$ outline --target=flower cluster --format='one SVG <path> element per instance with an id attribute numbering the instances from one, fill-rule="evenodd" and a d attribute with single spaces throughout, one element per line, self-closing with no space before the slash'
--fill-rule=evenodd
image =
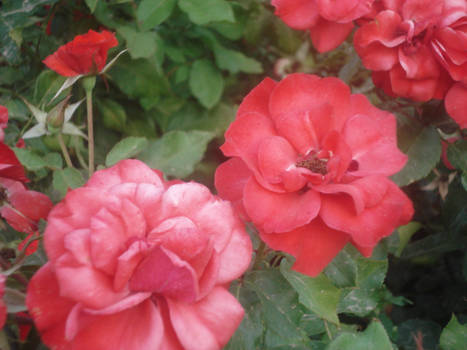
<path id="1" fill-rule="evenodd" d="M 312 40 L 318 51 L 323 52 L 333 49 L 343 42 L 354 26 L 355 20 L 360 26 L 354 35 L 354 46 L 365 67 L 373 71 L 373 82 L 389 95 L 409 98 L 418 101 L 427 101 L 433 99 L 444 99 L 447 112 L 463 129 L 467 127 L 467 3 L 463 0 L 409 0 L 405 1 L 395 0 L 370 1 L 366 0 L 341 0 L 337 1 L 321 0 L 272 0 L 272 4 L 276 7 L 276 13 L 291 27 L 297 29 L 309 29 Z"/>
<path id="2" fill-rule="evenodd" d="M 278 0 L 272 0 L 272 4 L 276 9 L 275 14 L 281 18 L 284 22 L 292 28 L 302 30 L 309 30 L 312 42 L 319 52 L 326 52 L 334 49 L 340 45 L 348 36 L 354 27 L 354 21 L 368 15 L 372 11 L 372 7 L 374 0 Z"/>
<path id="3" fill-rule="evenodd" d="M 374 71 L 373 76 L 375 84 L 381 87 L 390 95 L 409 98 L 419 101 L 427 101 L 433 98 L 444 99 L 447 112 L 462 128 L 467 128 L 467 90 L 466 86 L 467 80 L 467 3 L 463 1 L 436 0 L 428 2 L 424 0 L 409 0 L 405 1 L 384 1 L 384 7 L 373 19 L 357 30 L 354 40 L 355 48 L 360 56 L 365 67 Z"/>
<path id="4" fill-rule="evenodd" d="M 413 210 L 410 199 L 387 177 L 398 172 L 404 165 L 408 158 L 398 150 L 396 142 L 396 121 L 393 115 L 373 107 L 365 96 L 358 94 L 352 95 L 347 85 L 335 78 L 320 78 L 314 75 L 294 74 L 277 83 L 267 78 L 246 97 L 239 108 L 236 119 L 225 134 L 225 143 L 221 148 L 225 155 L 232 158 L 217 168 L 215 183 L 220 195 L 236 203 L 245 217 L 252 221 L 259 230 L 261 238 L 272 248 L 284 251 L 296 257 L 295 270 L 313 276 L 318 275 L 348 241 L 356 246 L 364 256 L 370 256 L 374 247 L 380 239 L 389 235 L 397 226 L 405 224 L 412 218 Z"/>
<path id="5" fill-rule="evenodd" d="M 159 174 L 137 160 L 124 160 L 111 168 L 96 172 L 84 187 L 73 190 L 50 213 L 44 237 L 45 247 L 49 260 L 33 277 L 28 288 L 27 304 L 45 343 L 53 348 L 67 349 L 132 350 L 181 349 L 205 350 L 219 349 L 227 343 L 243 317 L 243 308 L 227 289 L 230 282 L 241 276 L 249 265 L 251 254 L 251 242 L 241 222 L 232 210 L 230 203 L 215 197 L 204 186 L 195 183 L 165 182 Z"/>

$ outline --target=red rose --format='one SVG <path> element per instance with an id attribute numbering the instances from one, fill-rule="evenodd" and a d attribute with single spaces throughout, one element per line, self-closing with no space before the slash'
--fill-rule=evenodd
<path id="1" fill-rule="evenodd" d="M 457 0 L 434 0 L 429 2 L 429 7 L 426 0 L 408 0 L 406 1 L 384 1 L 384 10 L 377 14 L 374 20 L 364 25 L 357 30 L 354 39 L 355 47 L 366 68 L 379 72 L 374 80 L 375 84 L 381 87 L 387 92 L 419 101 L 426 101 L 434 98 L 443 99 L 454 80 L 467 81 L 467 2 Z"/>
<path id="2" fill-rule="evenodd" d="M 85 34 L 76 36 L 72 41 L 62 46 L 54 53 L 46 58 L 43 62 L 51 69 L 55 71 L 59 74 L 67 77 L 71 77 L 83 74 L 97 74 L 104 68 L 107 58 L 107 51 L 111 48 L 117 46 L 118 42 L 114 34 L 105 30 L 99 33 L 92 30 Z"/>
<path id="3" fill-rule="evenodd" d="M 396 227 L 409 221 L 413 213 L 412 204 L 405 194 L 386 177 L 399 171 L 405 164 L 407 157 L 398 150 L 396 143 L 396 121 L 393 115 L 372 106 L 364 95 L 357 94 L 351 95 L 349 87 L 337 78 L 320 78 L 314 75 L 294 74 L 277 83 L 267 78 L 247 96 L 240 106 L 235 120 L 225 134 L 225 143 L 221 148 L 226 156 L 233 157 L 217 169 L 215 180 L 220 196 L 235 202 L 258 228 L 262 239 L 272 248 L 285 251 L 297 258 L 293 269 L 312 276 L 317 276 L 347 242 L 354 244 L 364 256 L 370 256 L 374 247 L 380 239 L 391 234 Z"/>
<path id="4" fill-rule="evenodd" d="M 40 219 L 45 219 L 53 205 L 50 199 L 45 195 L 39 192 L 28 190 L 21 182 L 0 177 L 0 215 L 16 230 L 21 232 L 30 233 L 37 231 L 37 224 Z"/>
<path id="5" fill-rule="evenodd" d="M 467 128 L 467 85 L 460 83 L 455 83 L 451 88 L 446 95 L 444 103 L 447 113 L 454 119 L 461 129 Z"/>
<path id="6" fill-rule="evenodd" d="M 339 46 L 347 37 L 354 27 L 353 21 L 366 15 L 371 11 L 374 0 L 272 0 L 272 4 L 276 9 L 275 14 L 281 18 L 284 22 L 292 28 L 300 30 L 310 30 L 310 35 L 313 43 L 319 52 L 324 52 L 329 51 Z"/>
<path id="7" fill-rule="evenodd" d="M 33 277 L 28 287 L 27 305 L 45 343 L 55 349 L 144 350 L 167 349 L 191 349 L 196 350 L 219 349 L 226 344 L 243 318 L 243 308 L 227 290 L 231 281 L 241 276 L 249 265 L 251 253 L 251 243 L 239 219 L 235 216 L 229 203 L 213 196 L 206 187 L 196 183 L 165 183 L 157 172 L 137 160 L 124 160 L 111 168 L 96 172 L 84 187 L 70 191 L 62 202 L 55 206 L 48 217 L 48 225 L 44 234 L 44 242 L 49 261 Z"/>

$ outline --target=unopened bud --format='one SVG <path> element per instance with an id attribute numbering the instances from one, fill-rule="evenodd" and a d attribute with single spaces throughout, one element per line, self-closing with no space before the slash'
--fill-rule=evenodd
<path id="1" fill-rule="evenodd" d="M 47 115 L 47 126 L 49 130 L 49 131 L 53 131 L 53 129 L 60 129 L 64 123 L 64 118 L 65 110 L 72 95 L 68 95 L 65 99 L 55 106 Z"/>

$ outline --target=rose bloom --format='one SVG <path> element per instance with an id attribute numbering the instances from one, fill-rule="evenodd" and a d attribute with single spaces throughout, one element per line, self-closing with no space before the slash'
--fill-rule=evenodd
<path id="1" fill-rule="evenodd" d="M 219 166 L 215 175 L 215 184 L 221 197 L 233 201 L 240 210 L 258 229 L 261 237 L 271 248 L 287 252 L 296 258 L 293 269 L 315 277 L 349 241 L 364 255 L 368 257 L 380 239 L 389 235 L 397 226 L 408 223 L 413 214 L 412 204 L 406 195 L 386 177 L 400 171 L 408 158 L 398 150 L 396 143 L 396 121 L 393 115 L 372 106 L 364 95 L 350 93 L 350 88 L 337 78 L 320 78 L 314 75 L 292 74 L 278 83 L 268 78 L 251 91 L 240 106 L 235 120 L 225 134 L 225 142 L 221 149 L 225 155 L 232 158 Z"/>
<path id="2" fill-rule="evenodd" d="M 227 290 L 229 283 L 243 274 L 249 264 L 252 251 L 250 239 L 228 202 L 213 196 L 205 186 L 195 183 L 166 183 L 159 174 L 138 160 L 125 160 L 110 168 L 96 172 L 84 187 L 69 191 L 64 200 L 55 206 L 48 217 L 48 224 L 44 234 L 44 242 L 49 261 L 33 277 L 28 287 L 27 305 L 45 344 L 54 349 L 136 350 L 175 349 L 211 350 L 220 348 L 227 343 L 241 321 L 244 312 L 240 304 Z"/>
<path id="3" fill-rule="evenodd" d="M 389 94 L 413 99 L 419 101 L 427 101 L 433 98 L 443 99 L 455 80 L 467 84 L 467 2 L 463 0 L 409 0 L 405 1 L 395 0 L 383 0 L 383 9 L 374 19 L 357 30 L 354 39 L 355 48 L 360 56 L 365 67 L 374 71 L 373 79 L 376 85 L 382 88 Z M 460 85 L 456 85 L 451 97 L 445 101 L 448 113 L 463 127 L 467 127 L 467 119 L 465 106 L 459 107 L 458 100 L 467 98 L 467 90 Z"/>
<path id="4" fill-rule="evenodd" d="M 313 44 L 319 52 L 326 52 L 334 49 L 340 45 L 345 40 L 352 30 L 354 26 L 353 21 L 366 15 L 371 11 L 374 0 L 272 0 L 271 4 L 275 7 L 275 14 L 279 17 L 289 26 L 294 29 L 303 30 L 310 30 L 310 36 Z"/>
<path id="5" fill-rule="evenodd" d="M 98 74 L 104 68 L 107 58 L 107 53 L 109 49 L 118 45 L 118 42 L 114 34 L 108 31 L 97 32 L 90 30 L 85 34 L 76 36 L 72 41 L 58 48 L 56 52 L 49 56 L 43 61 L 46 66 L 63 76 L 70 77 L 89 74 Z"/>

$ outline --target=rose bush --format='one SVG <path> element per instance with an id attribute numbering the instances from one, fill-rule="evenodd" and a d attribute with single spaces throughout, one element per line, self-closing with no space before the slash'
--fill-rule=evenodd
<path id="1" fill-rule="evenodd" d="M 236 118 L 225 134 L 225 142 L 221 149 L 225 155 L 232 158 L 219 166 L 216 172 L 215 183 L 221 197 L 233 201 L 244 217 L 252 221 L 259 230 L 261 238 L 272 248 L 285 251 L 296 257 L 295 270 L 313 276 L 318 275 L 348 241 L 356 246 L 362 254 L 368 257 L 379 240 L 388 235 L 398 226 L 407 223 L 413 215 L 412 204 L 406 195 L 386 177 L 400 171 L 408 158 L 398 150 L 396 142 L 396 121 L 393 115 L 372 106 L 364 95 L 356 94 L 352 95 L 347 85 L 335 78 L 320 78 L 314 75 L 292 74 L 278 83 L 268 78 L 250 92 L 240 105 Z"/>
<path id="2" fill-rule="evenodd" d="M 354 27 L 353 21 L 366 15 L 371 11 L 374 0 L 341 0 L 337 1 L 323 0 L 272 0 L 271 4 L 275 7 L 275 14 L 281 18 L 286 24 L 292 28 L 300 30 L 309 30 L 312 42 L 319 52 L 325 52 L 336 48 L 346 39 Z"/>
<path id="3" fill-rule="evenodd" d="M 462 84 L 466 84 L 467 60 L 467 3 L 462 0 L 438 0 L 428 2 L 424 0 L 408 0 L 406 1 L 382 1 L 383 9 L 375 16 L 374 20 L 367 23 L 357 30 L 354 39 L 355 48 L 365 67 L 374 71 L 373 78 L 376 85 L 384 89 L 389 95 L 409 98 L 419 101 L 427 101 L 434 98 L 441 99 L 446 98 L 445 103 L 447 111 L 461 127 L 467 127 L 466 107 L 464 101 L 467 96 L 467 90 Z"/>
<path id="4" fill-rule="evenodd" d="M 251 243 L 240 220 L 235 216 L 229 203 L 213 196 L 206 187 L 196 183 L 164 182 L 160 174 L 136 160 L 125 160 L 110 168 L 96 172 L 84 187 L 70 191 L 62 202 L 55 206 L 48 217 L 48 223 L 44 236 L 44 242 L 49 261 L 33 277 L 28 288 L 27 305 L 44 342 L 55 349 L 143 350 L 166 349 L 219 349 L 225 345 L 241 321 L 243 314 L 242 306 L 227 290 L 229 283 L 243 274 L 249 264 L 251 255 Z"/>
<path id="5" fill-rule="evenodd" d="M 99 32 L 90 30 L 85 34 L 76 36 L 72 41 L 60 47 L 56 52 L 51 55 L 47 56 L 43 62 L 46 66 L 55 71 L 59 74 L 68 77 L 72 77 L 84 74 L 98 74 L 104 68 L 107 58 L 107 53 L 109 49 L 118 45 L 118 42 L 114 34 L 106 30 Z"/>

